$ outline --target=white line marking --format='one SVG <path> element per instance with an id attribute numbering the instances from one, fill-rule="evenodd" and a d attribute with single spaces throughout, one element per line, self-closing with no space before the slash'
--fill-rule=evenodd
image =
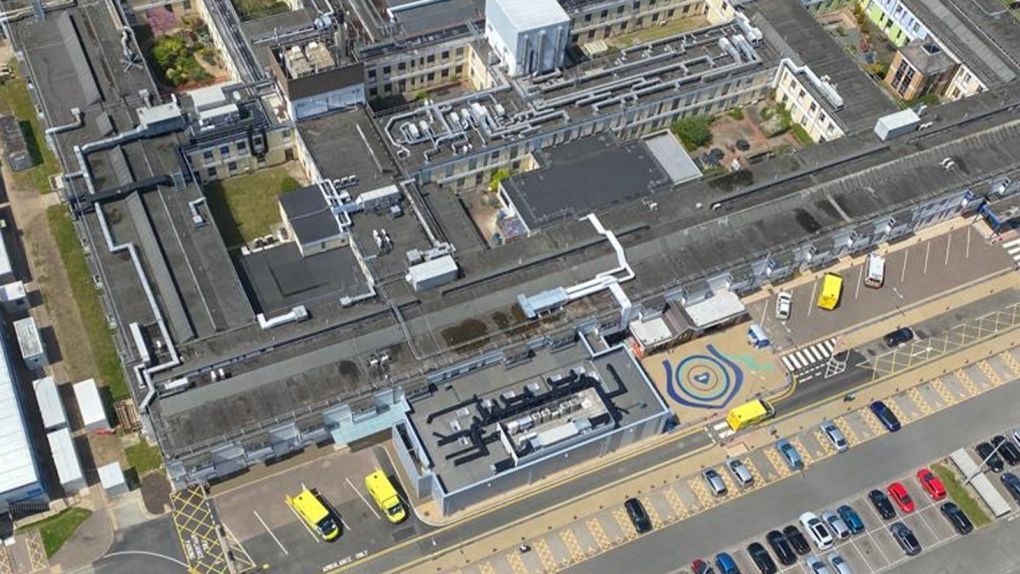
<path id="1" fill-rule="evenodd" d="M 810 316 L 812 310 L 815 306 L 814 302 L 816 301 L 815 297 L 819 281 L 817 280 L 812 283 L 812 293 L 809 302 L 808 310 L 805 316 Z"/>
<path id="2" fill-rule="evenodd" d="M 923 267 L 923 273 L 921 273 L 926 275 L 927 271 L 931 245 L 931 240 L 926 243 L 926 250 Z"/>
<path id="3" fill-rule="evenodd" d="M 864 267 L 862 265 L 858 267 L 859 271 L 858 277 L 856 283 L 854 298 L 855 300 L 859 298 L 860 289 L 863 282 L 863 276 L 864 278 L 863 271 Z"/>
<path id="4" fill-rule="evenodd" d="M 970 246 L 971 244 L 972 228 L 968 226 L 967 231 L 967 238 L 965 250 L 965 258 L 969 258 Z"/>
<path id="5" fill-rule="evenodd" d="M 289 555 L 289 552 L 262 518 L 257 511 L 253 510 L 253 514 L 266 531 L 271 537 L 285 555 Z"/>
<path id="6" fill-rule="evenodd" d="M 784 365 L 787 369 L 788 371 L 792 371 L 795 370 L 793 366 L 791 358 L 787 355 L 781 358 L 782 361 Z"/>
<path id="7" fill-rule="evenodd" d="M 304 520 L 290 504 L 286 504 L 286 505 L 298 520 L 300 523 L 317 544 L 322 542 L 319 536 L 315 534 Z"/>
<path id="8" fill-rule="evenodd" d="M 830 339 L 823 342 L 823 343 L 827 349 L 830 356 L 833 352 L 835 347 L 835 339 Z"/>
<path id="9" fill-rule="evenodd" d="M 765 319 L 767 315 L 768 305 L 769 307 L 770 298 L 765 298 L 764 305 L 762 310 L 762 314 L 761 318 L 759 322 L 760 325 L 764 325 Z"/>
<path id="10" fill-rule="evenodd" d="M 952 232 L 948 236 L 947 243 L 945 260 L 944 265 L 948 267 L 951 252 Z"/>
<path id="11" fill-rule="evenodd" d="M 793 370 L 798 370 L 802 367 L 801 366 L 799 362 L 796 358 L 794 354 L 790 354 L 785 357 L 794 365 Z"/>
<path id="12" fill-rule="evenodd" d="M 805 367 L 811 364 L 813 361 L 810 360 L 810 357 L 805 349 L 803 349 L 796 352 L 795 356 L 801 364 Z"/>
<path id="13" fill-rule="evenodd" d="M 367 500 L 353 484 L 348 477 L 345 477 L 345 481 L 370 510 L 377 519 L 381 519 L 381 517 L 378 513 L 373 506 L 368 503 Z"/>
<path id="14" fill-rule="evenodd" d="M 908 258 L 909 258 L 910 249 L 906 249 L 904 252 L 904 256 L 902 269 L 901 274 L 901 283 L 905 282 L 905 275 L 907 267 Z"/>
<path id="15" fill-rule="evenodd" d="M 338 516 L 346 532 L 352 532 L 352 530 L 350 526 L 343 520 L 342 516 Z"/>

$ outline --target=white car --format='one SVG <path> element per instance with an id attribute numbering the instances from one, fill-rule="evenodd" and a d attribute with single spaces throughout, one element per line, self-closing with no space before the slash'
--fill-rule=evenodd
<path id="1" fill-rule="evenodd" d="M 800 521 L 803 527 L 815 544 L 820 550 L 827 550 L 833 546 L 834 540 L 832 535 L 824 523 L 818 516 L 811 512 L 805 512 L 800 517 Z"/>
<path id="2" fill-rule="evenodd" d="M 826 420 L 820 424 L 820 428 L 823 433 L 829 440 L 835 449 L 840 453 L 844 452 L 850 448 L 845 436 L 839 428 L 831 421 Z"/>
<path id="3" fill-rule="evenodd" d="M 784 321 L 788 319 L 791 313 L 792 301 L 792 296 L 789 292 L 781 291 L 777 296 L 776 300 L 775 317 L 779 320 Z"/>

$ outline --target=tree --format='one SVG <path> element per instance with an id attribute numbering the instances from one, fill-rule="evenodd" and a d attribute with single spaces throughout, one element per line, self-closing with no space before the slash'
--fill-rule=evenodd
<path id="1" fill-rule="evenodd" d="M 176 19 L 172 11 L 162 6 L 150 9 L 146 14 L 150 29 L 155 36 L 164 36 L 170 33 L 177 25 Z"/>
<path id="2" fill-rule="evenodd" d="M 500 182 L 509 177 L 510 177 L 511 173 L 508 169 L 504 168 L 500 168 L 494 172 L 490 180 L 488 188 L 490 192 L 494 192 L 498 190 Z"/>
<path id="3" fill-rule="evenodd" d="M 710 127 L 714 120 L 713 117 L 706 115 L 699 115 L 680 119 L 673 123 L 672 130 L 677 136 L 688 151 L 711 144 L 713 138 Z"/>
<path id="4" fill-rule="evenodd" d="M 180 38 L 173 36 L 159 38 L 153 48 L 153 57 L 158 67 L 162 69 L 166 70 L 173 66 L 178 58 L 185 52 L 186 47 L 184 43 Z"/>
<path id="5" fill-rule="evenodd" d="M 288 176 L 281 180 L 280 185 L 280 192 L 283 194 L 293 192 L 301 187 L 298 181 L 291 177 Z"/>

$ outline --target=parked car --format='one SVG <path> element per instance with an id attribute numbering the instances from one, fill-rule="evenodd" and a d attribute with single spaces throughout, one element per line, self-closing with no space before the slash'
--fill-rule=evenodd
<path id="1" fill-rule="evenodd" d="M 986 442 L 983 442 L 976 445 L 975 449 L 982 462 L 985 461 L 989 469 L 996 473 L 1001 472 L 1004 468 L 1004 464 L 1001 458 L 990 443 Z"/>
<path id="2" fill-rule="evenodd" d="M 895 432 L 901 429 L 901 424 L 897 417 L 887 405 L 882 400 L 875 400 L 869 406 L 871 411 L 889 432 Z"/>
<path id="3" fill-rule="evenodd" d="M 776 301 L 775 316 L 778 320 L 783 321 L 787 320 L 791 314 L 792 306 L 792 296 L 789 292 L 781 291 L 777 296 Z"/>
<path id="4" fill-rule="evenodd" d="M 820 428 L 825 435 L 839 453 L 845 452 L 849 448 L 849 444 L 843 432 L 832 421 L 826 420 L 821 423 Z"/>
<path id="5" fill-rule="evenodd" d="M 805 512 L 800 517 L 800 523 L 819 550 L 826 550 L 832 547 L 834 540 L 832 535 L 821 519 L 812 512 Z"/>
<path id="6" fill-rule="evenodd" d="M 638 533 L 645 533 L 652 530 L 652 524 L 648 514 L 639 500 L 634 498 L 628 498 L 625 502 L 625 508 L 629 517 Z"/>
<path id="7" fill-rule="evenodd" d="M 810 554 L 803 560 L 809 574 L 831 574 L 831 572 L 826 564 L 814 554 Z"/>
<path id="8" fill-rule="evenodd" d="M 1001 435 L 995 435 L 991 441 L 993 447 L 998 447 L 998 454 L 1011 466 L 1015 466 L 1020 463 L 1020 450 L 1014 442 Z"/>
<path id="9" fill-rule="evenodd" d="M 887 490 L 889 495 L 896 503 L 903 512 L 908 513 L 913 512 L 915 508 L 914 502 L 903 484 L 897 481 L 890 484 Z"/>
<path id="10" fill-rule="evenodd" d="M 868 497 L 870 501 L 883 520 L 888 520 L 896 516 L 895 508 L 887 496 L 881 490 L 875 489 L 869 492 Z"/>
<path id="11" fill-rule="evenodd" d="M 796 555 L 790 545 L 783 533 L 777 530 L 773 530 L 766 534 L 766 541 L 772 549 L 777 558 L 782 565 L 787 566 L 791 565 L 796 562 Z"/>
<path id="12" fill-rule="evenodd" d="M 758 570 L 760 574 L 777 574 L 778 567 L 764 546 L 757 541 L 748 545 L 747 550 L 748 554 Z"/>
<path id="13" fill-rule="evenodd" d="M 720 474 L 713 468 L 705 469 L 702 474 L 705 481 L 708 485 L 711 491 L 717 496 L 724 496 L 727 492 L 727 487 Z"/>
<path id="14" fill-rule="evenodd" d="M 716 574 L 715 569 L 705 561 L 701 559 L 695 559 L 691 564 L 691 568 L 694 574 Z"/>
<path id="15" fill-rule="evenodd" d="M 827 554 L 826 558 L 829 563 L 836 574 L 854 574 L 848 563 L 838 552 L 833 551 Z"/>
<path id="16" fill-rule="evenodd" d="M 799 529 L 794 525 L 789 525 L 783 529 L 783 533 L 786 538 L 795 552 L 800 555 L 804 555 L 810 552 L 811 548 L 807 540 Z"/>
<path id="17" fill-rule="evenodd" d="M 790 469 L 794 471 L 801 470 L 804 468 L 803 460 L 800 454 L 792 444 L 786 439 L 780 439 L 775 443 L 775 447 L 783 458 Z"/>
<path id="18" fill-rule="evenodd" d="M 741 572 L 733 558 L 727 553 L 723 552 L 716 555 L 715 564 L 721 574 L 741 574 Z"/>
<path id="19" fill-rule="evenodd" d="M 850 537 L 851 533 L 849 528 L 839 515 L 830 511 L 822 513 L 821 517 L 823 521 L 836 538 L 843 539 Z"/>
<path id="20" fill-rule="evenodd" d="M 917 478 L 922 487 L 932 500 L 937 502 L 945 498 L 946 494 L 945 488 L 941 480 L 928 468 L 922 468 L 917 473 Z"/>
<path id="21" fill-rule="evenodd" d="M 1020 505 L 1020 477 L 1012 473 L 1003 473 L 1000 479 L 1005 488 L 1015 500 Z"/>
<path id="22" fill-rule="evenodd" d="M 921 551 L 921 546 L 911 529 L 902 522 L 894 522 L 890 527 L 890 533 L 904 552 L 909 556 L 918 555 Z"/>
<path id="23" fill-rule="evenodd" d="M 969 534 L 973 529 L 973 525 L 963 510 L 958 507 L 954 502 L 946 502 L 939 507 L 941 512 L 959 534 L 964 535 Z"/>
<path id="24" fill-rule="evenodd" d="M 859 515 L 851 506 L 844 504 L 837 508 L 837 512 L 849 528 L 852 534 L 859 534 L 865 530 L 865 526 L 863 521 Z"/>
<path id="25" fill-rule="evenodd" d="M 733 458 L 726 461 L 725 465 L 726 467 L 737 482 L 743 487 L 748 487 L 752 485 L 754 481 L 753 475 L 750 472 L 746 465 L 741 460 Z"/>
<path id="26" fill-rule="evenodd" d="M 888 347 L 896 347 L 912 340 L 915 336 L 913 331 L 908 327 L 902 327 L 885 335 L 883 339 L 885 343 Z"/>

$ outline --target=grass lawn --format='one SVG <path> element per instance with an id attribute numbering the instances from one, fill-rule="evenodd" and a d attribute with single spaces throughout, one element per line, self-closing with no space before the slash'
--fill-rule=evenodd
<path id="1" fill-rule="evenodd" d="M 288 164 L 272 168 L 260 170 L 255 173 L 212 182 L 205 185 L 205 195 L 207 203 L 228 248 L 237 248 L 261 236 L 269 234 L 273 226 L 281 222 L 277 198 L 282 192 L 284 182 L 289 179 Z"/>
<path id="2" fill-rule="evenodd" d="M 149 445 L 144 439 L 137 444 L 130 446 L 125 449 L 125 454 L 128 464 L 134 468 L 139 477 L 150 471 L 161 469 L 163 463 L 160 451 L 158 447 Z"/>
<path id="3" fill-rule="evenodd" d="M 969 493 L 953 471 L 949 468 L 940 464 L 932 465 L 933 472 L 942 480 L 949 496 L 965 513 L 970 518 L 976 529 L 988 524 L 992 521 L 979 503 Z"/>
<path id="4" fill-rule="evenodd" d="M 653 41 L 696 29 L 709 26 L 707 19 L 698 17 L 678 19 L 663 26 L 653 25 L 640 30 L 606 39 L 607 45 L 618 48 L 624 48 L 636 44 Z"/>
<path id="5" fill-rule="evenodd" d="M 39 121 L 24 79 L 20 77 L 20 71 L 15 60 L 11 60 L 9 64 L 12 71 L 15 75 L 0 86 L 0 112 L 14 115 L 18 120 L 25 137 L 26 144 L 35 166 L 27 170 L 12 173 L 16 183 L 23 187 L 33 187 L 41 193 L 50 193 L 49 177 L 60 170 L 53 152 L 45 145 L 45 132 Z"/>
<path id="6" fill-rule="evenodd" d="M 34 530 L 39 530 L 43 542 L 47 557 L 52 557 L 71 536 L 78 527 L 93 513 L 89 510 L 80 508 L 69 508 L 53 516 L 25 526 L 18 528 L 19 532 Z"/>
<path id="7" fill-rule="evenodd" d="M 233 0 L 234 5 L 242 20 L 247 21 L 285 12 L 289 10 L 288 5 L 284 2 L 277 0 Z"/>
<path id="8" fill-rule="evenodd" d="M 73 297 L 77 305 L 87 334 L 98 372 L 98 377 L 109 389 L 113 400 L 121 400 L 130 396 L 119 358 L 114 345 L 112 335 L 79 240 L 66 207 L 62 205 L 55 205 L 47 208 L 47 217 L 50 229 L 60 251 L 62 261 L 68 275 Z"/>

